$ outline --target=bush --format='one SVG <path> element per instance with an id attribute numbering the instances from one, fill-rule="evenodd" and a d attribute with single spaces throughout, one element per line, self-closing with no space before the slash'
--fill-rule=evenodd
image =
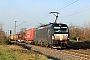
<path id="1" fill-rule="evenodd" d="M 8 44 L 8 39 L 4 38 L 2 39 L 0 39 L 0 44 Z"/>

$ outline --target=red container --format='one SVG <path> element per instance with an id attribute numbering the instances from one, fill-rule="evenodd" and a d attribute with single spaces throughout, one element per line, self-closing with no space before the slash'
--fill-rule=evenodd
<path id="1" fill-rule="evenodd" d="M 18 40 L 18 34 L 15 34 L 14 36 L 14 40 Z"/>
<path id="2" fill-rule="evenodd" d="M 34 32 L 36 28 L 32 28 L 27 30 L 26 31 L 25 39 L 28 41 L 33 41 L 34 39 Z"/>

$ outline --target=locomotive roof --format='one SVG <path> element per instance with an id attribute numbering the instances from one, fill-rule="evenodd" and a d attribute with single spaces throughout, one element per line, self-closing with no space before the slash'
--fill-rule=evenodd
<path id="1" fill-rule="evenodd" d="M 59 23 L 51 23 L 43 25 L 42 25 L 37 29 L 47 28 L 53 26 L 51 25 L 58 26 L 63 26 L 63 27 L 67 26 L 67 24 Z"/>

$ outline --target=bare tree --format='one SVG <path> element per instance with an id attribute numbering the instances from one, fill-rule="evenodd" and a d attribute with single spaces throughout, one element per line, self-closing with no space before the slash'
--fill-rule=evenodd
<path id="1" fill-rule="evenodd" d="M 0 22 L 0 31 L 3 31 L 3 27 L 2 29 L 3 25 L 2 22 L 1 24 Z"/>
<path id="2" fill-rule="evenodd" d="M 1 22 L 0 24 L 0 39 L 4 38 L 5 36 L 5 31 L 4 33 L 2 26 L 3 28 L 3 24 Z"/>
<path id="3" fill-rule="evenodd" d="M 25 34 L 26 28 L 24 27 L 25 28 L 21 28 L 19 33 L 21 34 Z"/>
<path id="4" fill-rule="evenodd" d="M 80 37 L 78 38 L 82 40 L 86 40 L 90 39 L 90 22 L 88 23 L 85 22 L 83 26 L 82 27 L 80 26 L 76 26 L 72 24 L 69 25 L 70 34 L 70 38 L 73 39 L 77 39 L 77 37 Z"/>

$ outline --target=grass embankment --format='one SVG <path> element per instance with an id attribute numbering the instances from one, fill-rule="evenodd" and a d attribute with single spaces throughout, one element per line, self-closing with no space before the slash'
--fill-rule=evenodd
<path id="1" fill-rule="evenodd" d="M 35 51 L 25 49 L 19 46 L 13 45 L 0 45 L 0 60 L 48 60 L 48 58 L 46 56 L 42 55 L 37 52 L 33 52 Z"/>
<path id="2" fill-rule="evenodd" d="M 90 49 L 90 40 L 85 40 L 87 41 L 83 41 L 73 42 L 72 41 L 70 45 L 74 47 L 75 48 L 88 49 Z"/>

